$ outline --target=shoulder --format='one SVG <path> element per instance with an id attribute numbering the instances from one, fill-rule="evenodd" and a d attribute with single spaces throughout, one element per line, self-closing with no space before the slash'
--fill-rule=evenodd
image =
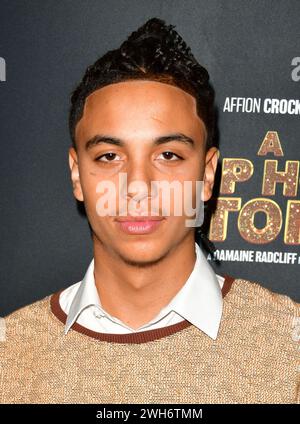
<path id="1" fill-rule="evenodd" d="M 59 333 L 60 328 L 50 311 L 50 299 L 52 295 L 49 295 L 41 299 L 18 309 L 1 319 L 0 361 L 0 403 L 10 403 L 23 398 L 32 381 L 35 381 L 35 373 L 41 363 L 49 357 L 49 347 L 53 346 L 53 342 Z"/>
<path id="2" fill-rule="evenodd" d="M 270 358 L 274 356 L 277 367 L 280 362 L 282 366 L 286 364 L 287 369 L 298 369 L 297 361 L 299 361 L 300 323 L 300 304 L 287 295 L 277 293 L 265 287 L 260 282 L 239 278 L 235 278 L 231 288 L 224 300 L 224 317 L 223 324 L 225 337 L 234 337 L 234 341 L 240 340 L 244 349 L 258 352 L 260 357 L 264 357 L 270 362 L 270 366 L 275 363 Z"/>
<path id="3" fill-rule="evenodd" d="M 52 320 L 55 324 L 55 320 L 51 318 L 50 299 L 52 294 L 23 307 L 22 307 L 7 315 L 1 319 L 2 339 L 0 344 L 9 346 L 12 345 L 11 347 L 17 343 L 21 345 L 26 345 L 26 343 L 31 343 L 34 338 L 36 339 L 43 334 L 44 334 L 49 330 Z"/>
<path id="4" fill-rule="evenodd" d="M 49 300 L 52 295 L 53 294 L 46 296 L 43 298 L 25 306 L 19 308 L 7 315 L 2 319 L 4 319 L 8 322 L 15 322 L 21 319 L 36 318 L 46 309 L 49 302 Z"/>
<path id="5" fill-rule="evenodd" d="M 252 312 L 256 311 L 266 317 L 275 316 L 279 318 L 294 320 L 297 325 L 300 326 L 300 304 L 287 295 L 278 293 L 264 286 L 259 282 L 241 278 L 235 278 L 232 285 L 231 296 L 228 296 L 228 301 L 243 309 L 251 310 Z"/>
<path id="6" fill-rule="evenodd" d="M 13 328 L 17 329 L 21 322 L 24 329 L 24 325 L 31 326 L 31 325 L 43 327 L 49 320 L 49 315 L 51 312 L 51 300 L 52 296 L 58 296 L 60 303 L 64 303 L 64 306 L 69 307 L 78 289 L 80 282 L 77 282 L 67 287 L 49 295 L 45 296 L 45 297 L 30 304 L 20 308 L 14 311 L 8 315 L 2 318 L 0 318 L 3 326 L 5 322 L 6 328 Z"/>

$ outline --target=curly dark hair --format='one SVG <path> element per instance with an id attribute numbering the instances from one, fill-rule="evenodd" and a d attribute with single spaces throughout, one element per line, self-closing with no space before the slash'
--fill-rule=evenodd
<path id="1" fill-rule="evenodd" d="M 76 149 L 75 136 L 75 128 L 83 113 L 84 104 L 88 95 L 100 88 L 110 84 L 133 79 L 153 80 L 177 86 L 195 97 L 197 106 L 197 113 L 204 123 L 207 131 L 206 150 L 213 146 L 214 142 L 215 117 L 214 106 L 214 91 L 209 82 L 209 75 L 206 69 L 198 63 L 183 39 L 174 29 L 175 25 L 168 25 L 160 18 L 151 18 L 137 30 L 133 32 L 121 45 L 118 49 L 109 51 L 88 67 L 82 80 L 72 93 L 69 117 L 69 129 L 73 145 Z"/>

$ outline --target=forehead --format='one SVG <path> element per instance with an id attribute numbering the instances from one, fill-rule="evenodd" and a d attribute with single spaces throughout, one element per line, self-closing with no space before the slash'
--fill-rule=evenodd
<path id="1" fill-rule="evenodd" d="M 143 137 L 147 136 L 147 131 L 151 137 L 164 131 L 178 131 L 201 132 L 206 131 L 203 122 L 196 113 L 196 100 L 193 96 L 176 86 L 156 81 L 144 80 L 132 80 L 110 84 L 95 91 L 88 96 L 85 102 L 82 116 L 77 124 L 75 132 L 76 138 L 79 143 L 92 137 L 98 133 L 109 133 L 113 132 L 120 137 L 126 138 L 128 133 Z"/>

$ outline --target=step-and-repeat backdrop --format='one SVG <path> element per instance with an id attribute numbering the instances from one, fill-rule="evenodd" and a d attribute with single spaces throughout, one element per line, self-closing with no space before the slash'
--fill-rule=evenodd
<path id="1" fill-rule="evenodd" d="M 67 123 L 70 94 L 81 78 L 86 67 L 107 51 L 118 47 L 130 33 L 152 17 L 157 16 L 174 25 L 202 65 L 208 69 L 215 90 L 218 113 L 218 139 L 220 154 L 214 194 L 209 204 L 210 222 L 206 222 L 207 234 L 216 247 L 215 255 L 206 254 L 215 272 L 253 280 L 274 291 L 283 293 L 300 302 L 300 202 L 299 198 L 300 110 L 300 2 L 296 0 L 226 1 L 209 0 L 187 1 L 98 1 L 10 1 L 0 0 L 0 81 L 1 199 L 0 316 L 80 280 L 92 256 L 92 248 L 88 224 L 74 201 L 69 173 L 67 154 L 70 144 Z"/>

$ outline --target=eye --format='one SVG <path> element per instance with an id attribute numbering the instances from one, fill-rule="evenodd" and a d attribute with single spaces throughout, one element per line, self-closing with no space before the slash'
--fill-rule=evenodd
<path id="1" fill-rule="evenodd" d="M 115 157 L 117 156 L 116 153 L 110 152 L 102 155 L 101 155 L 95 159 L 96 161 L 103 162 L 112 162 Z M 103 158 L 107 158 L 109 160 L 104 160 Z"/>
<path id="2" fill-rule="evenodd" d="M 161 153 L 161 155 L 164 155 L 164 158 L 168 160 L 166 161 L 177 161 L 179 158 L 179 160 L 183 160 L 184 159 L 180 156 L 170 151 L 166 151 Z M 176 159 L 171 159 L 172 156 L 176 156 L 177 158 L 178 159 L 174 158 Z"/>

